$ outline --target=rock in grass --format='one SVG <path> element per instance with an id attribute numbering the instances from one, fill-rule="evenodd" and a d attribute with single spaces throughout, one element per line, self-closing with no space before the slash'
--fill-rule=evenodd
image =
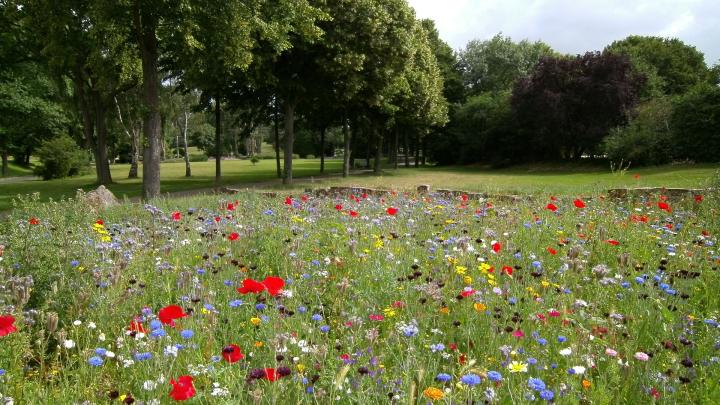
<path id="1" fill-rule="evenodd" d="M 91 207 L 95 210 L 103 209 L 120 204 L 118 200 L 111 191 L 107 189 L 104 185 L 101 185 L 96 189 L 86 193 L 82 190 L 79 189 L 77 195 L 77 199 L 83 202 Z"/>

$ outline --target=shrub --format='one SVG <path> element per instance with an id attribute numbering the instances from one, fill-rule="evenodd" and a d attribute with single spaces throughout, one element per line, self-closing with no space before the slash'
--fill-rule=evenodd
<path id="1" fill-rule="evenodd" d="M 189 161 L 192 162 L 201 162 L 208 161 L 208 155 L 204 153 L 200 153 L 196 154 L 190 153 L 189 156 Z"/>
<path id="2" fill-rule="evenodd" d="M 73 139 L 66 135 L 61 136 L 45 140 L 35 154 L 41 162 L 34 170 L 36 174 L 40 176 L 45 180 L 60 178 L 81 174 L 87 170 L 89 165 L 89 161 L 87 153 L 80 148 Z"/>
<path id="3" fill-rule="evenodd" d="M 695 87 L 679 98 L 674 103 L 671 121 L 674 132 L 674 142 L 677 148 L 678 158 L 689 159 L 700 162 L 716 162 L 720 160 L 720 88 L 713 85 L 701 85 Z"/>
<path id="4" fill-rule="evenodd" d="M 672 103 L 666 99 L 654 99 L 639 106 L 636 115 L 626 127 L 613 129 L 609 136 L 604 139 L 603 148 L 610 161 L 618 162 L 622 160 L 630 162 L 634 165 L 655 165 L 669 163 L 677 154 L 673 146 L 673 136 L 670 124 L 672 112 Z"/>
<path id="5" fill-rule="evenodd" d="M 252 156 L 250 159 L 251 163 L 254 165 L 260 161 L 260 158 L 257 156 Z"/>

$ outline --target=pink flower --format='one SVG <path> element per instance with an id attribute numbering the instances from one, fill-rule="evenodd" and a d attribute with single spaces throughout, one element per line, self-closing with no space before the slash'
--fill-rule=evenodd
<path id="1" fill-rule="evenodd" d="M 605 353 L 607 355 L 611 357 L 616 357 L 618 353 L 614 350 L 610 348 L 606 348 Z"/>
<path id="2" fill-rule="evenodd" d="M 641 361 L 645 362 L 649 360 L 649 355 L 643 352 L 637 352 L 634 354 L 634 358 L 640 361 Z"/>

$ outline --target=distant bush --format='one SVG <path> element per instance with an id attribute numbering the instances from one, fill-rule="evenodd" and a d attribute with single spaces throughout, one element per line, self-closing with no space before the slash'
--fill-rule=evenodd
<path id="1" fill-rule="evenodd" d="M 208 161 L 209 158 L 207 154 L 203 153 L 193 154 L 195 153 L 190 153 L 189 156 L 189 161 L 192 162 L 203 162 Z"/>
<path id="2" fill-rule="evenodd" d="M 77 175 L 86 172 L 89 167 L 89 161 L 87 153 L 80 148 L 73 139 L 66 135 L 62 135 L 44 141 L 35 153 L 36 157 L 40 160 L 40 164 L 35 167 L 34 172 L 45 180 L 60 178 Z"/>
<path id="3" fill-rule="evenodd" d="M 682 159 L 688 159 L 700 162 L 715 162 L 720 161 L 720 87 L 712 85 L 698 85 L 674 101 L 671 122 L 674 133 L 674 144 L 677 149 L 677 156 Z"/>
<path id="4" fill-rule="evenodd" d="M 250 159 L 251 163 L 254 165 L 260 161 L 260 158 L 257 156 L 252 156 Z"/>
<path id="5" fill-rule="evenodd" d="M 672 112 L 672 103 L 666 99 L 654 99 L 639 106 L 636 115 L 627 126 L 612 130 L 610 135 L 604 139 L 603 148 L 609 160 L 617 162 L 622 161 L 631 162 L 634 166 L 666 164 L 679 154 L 673 144 L 673 134 L 670 123 Z"/>
<path id="6" fill-rule="evenodd" d="M 315 159 L 315 156 L 311 154 L 309 154 L 304 158 L 309 159 Z"/>

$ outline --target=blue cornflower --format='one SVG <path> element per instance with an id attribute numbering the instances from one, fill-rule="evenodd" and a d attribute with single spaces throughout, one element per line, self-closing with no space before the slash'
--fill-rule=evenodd
<path id="1" fill-rule="evenodd" d="M 78 260 L 72 260 L 70 263 L 71 267 L 76 267 L 80 265 L 78 264 L 80 264 Z"/>
<path id="2" fill-rule="evenodd" d="M 321 332 L 326 333 L 330 330 L 330 327 L 326 325 L 324 325 L 319 328 Z"/>
<path id="3" fill-rule="evenodd" d="M 92 366 L 97 367 L 101 366 L 104 362 L 103 359 L 97 356 L 94 356 L 88 359 L 88 363 Z"/>
<path id="4" fill-rule="evenodd" d="M 452 378 L 449 374 L 445 373 L 439 373 L 435 378 L 437 381 L 442 382 L 446 382 L 451 380 Z"/>
<path id="5" fill-rule="evenodd" d="M 222 358 L 220 356 L 214 355 L 216 356 L 212 356 L 210 360 L 213 362 L 219 362 Z"/>
<path id="6" fill-rule="evenodd" d="M 319 321 L 323 319 L 322 315 L 318 314 L 313 314 L 311 318 L 314 321 Z"/>
<path id="7" fill-rule="evenodd" d="M 242 305 L 244 301 L 237 299 L 229 302 L 229 306 L 233 308 L 236 308 Z"/>
<path id="8" fill-rule="evenodd" d="M 497 382 L 502 380 L 502 376 L 499 372 L 495 371 L 488 371 L 487 376 L 490 381 Z"/>
<path id="9" fill-rule="evenodd" d="M 298 307 L 298 312 L 301 313 L 305 313 L 307 311 L 306 307 L 302 306 Z"/>
<path id="10" fill-rule="evenodd" d="M 540 379 L 538 378 L 529 378 L 528 383 L 528 387 L 533 390 L 537 391 L 541 391 L 545 389 L 546 387 L 545 383 Z"/>
<path id="11" fill-rule="evenodd" d="M 105 348 L 96 348 L 95 350 L 95 354 L 98 356 L 103 357 L 106 355 L 107 351 Z"/>
<path id="12" fill-rule="evenodd" d="M 157 329 L 162 328 L 162 322 L 156 319 L 150 322 L 150 328 L 153 330 Z"/>
<path id="13" fill-rule="evenodd" d="M 263 214 L 268 215 L 273 215 L 273 211 L 270 209 L 267 210 L 263 212 L 265 213 Z"/>
<path id="14" fill-rule="evenodd" d="M 432 352 L 443 351 L 445 348 L 444 344 L 440 343 L 438 343 L 430 346 L 430 348 Z"/>
<path id="15" fill-rule="evenodd" d="M 562 343 L 566 341 L 568 339 L 565 336 L 559 335 L 557 339 L 558 341 L 558 342 Z"/>
<path id="16" fill-rule="evenodd" d="M 224 280 L 223 283 L 224 285 L 230 287 L 228 286 L 233 286 L 234 284 L 235 283 L 231 280 Z"/>
<path id="17" fill-rule="evenodd" d="M 528 364 L 533 365 L 537 364 L 538 360 L 532 357 L 531 357 L 527 359 Z"/>
<path id="18" fill-rule="evenodd" d="M 256 310 L 261 311 L 265 309 L 266 307 L 266 305 L 262 303 L 258 303 L 257 305 L 256 303 L 256 307 L 255 305 Z"/>
<path id="19" fill-rule="evenodd" d="M 142 352 L 134 354 L 134 358 L 138 361 L 141 361 L 148 360 L 152 358 L 152 353 L 148 352 Z"/>
<path id="20" fill-rule="evenodd" d="M 630 287 L 630 283 L 626 281 L 625 281 L 621 283 L 621 286 L 624 288 L 628 288 Z"/>
<path id="21" fill-rule="evenodd" d="M 204 306 L 205 310 L 210 311 L 215 311 L 215 309 L 213 305 L 208 303 L 209 304 L 204 304 Z"/>
<path id="22" fill-rule="evenodd" d="M 513 297 L 511 297 L 508 299 L 508 303 L 511 305 L 515 305 L 517 302 L 517 298 Z"/>
<path id="23" fill-rule="evenodd" d="M 196 273 L 199 275 L 204 275 L 206 274 L 206 270 L 202 268 L 198 268 L 197 270 L 196 268 Z"/>
<path id="24" fill-rule="evenodd" d="M 163 329 L 155 329 L 151 331 L 150 336 L 154 338 L 158 338 L 165 337 L 167 334 L 165 330 Z"/>
<path id="25" fill-rule="evenodd" d="M 553 391 L 549 390 L 543 390 L 540 392 L 540 396 L 543 400 L 550 401 L 554 398 L 554 394 Z"/>
<path id="26" fill-rule="evenodd" d="M 536 260 L 531 263 L 533 267 L 537 269 L 542 268 L 542 264 L 541 262 Z"/>
<path id="27" fill-rule="evenodd" d="M 548 343 L 546 339 L 544 338 L 539 338 L 535 341 L 537 341 L 537 343 L 543 346 L 547 344 Z"/>
<path id="28" fill-rule="evenodd" d="M 184 330 L 180 332 L 180 336 L 185 339 L 190 339 L 194 336 L 194 332 L 191 330 Z"/>
<path id="29" fill-rule="evenodd" d="M 1 377 L 6 374 L 6 370 L 4 369 L 0 369 L 0 377 Z"/>
<path id="30" fill-rule="evenodd" d="M 480 376 L 470 373 L 472 374 L 467 374 L 461 377 L 461 382 L 467 385 L 472 386 L 480 384 L 482 380 Z"/>
<path id="31" fill-rule="evenodd" d="M 635 282 L 639 284 L 643 284 L 645 281 L 646 280 L 642 277 L 639 276 L 635 278 Z"/>

